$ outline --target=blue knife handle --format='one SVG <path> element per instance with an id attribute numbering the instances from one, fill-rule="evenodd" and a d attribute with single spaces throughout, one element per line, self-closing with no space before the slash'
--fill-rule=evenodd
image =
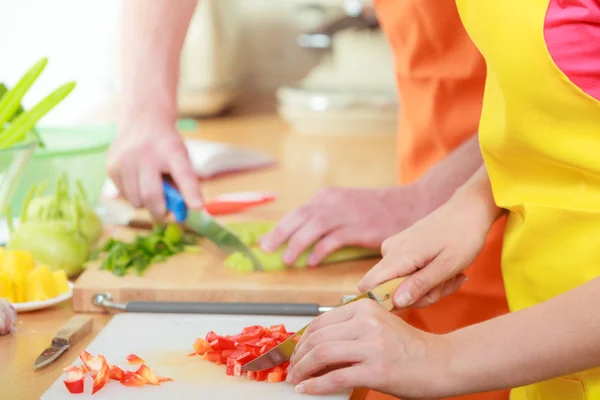
<path id="1" fill-rule="evenodd" d="M 166 208 L 172 212 L 177 222 L 183 222 L 187 218 L 188 210 L 182 195 L 178 191 L 178 190 L 166 182 L 163 182 L 163 187 L 166 203 Z"/>

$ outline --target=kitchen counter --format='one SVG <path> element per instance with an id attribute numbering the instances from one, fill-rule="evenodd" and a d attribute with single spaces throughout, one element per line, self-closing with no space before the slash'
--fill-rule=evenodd
<path id="1" fill-rule="evenodd" d="M 226 142 L 267 152 L 277 158 L 279 164 L 272 168 L 219 178 L 203 183 L 204 196 L 211 197 L 223 192 L 242 190 L 264 190 L 278 192 L 278 200 L 264 208 L 258 207 L 245 213 L 247 217 L 279 218 L 289 211 L 309 200 L 320 188 L 333 185 L 371 187 L 393 185 L 396 181 L 395 148 L 395 137 L 374 135 L 332 136 L 294 135 L 277 115 L 272 97 L 254 96 L 226 116 L 200 121 L 197 131 L 189 136 L 201 139 Z M 73 314 L 70 301 L 53 308 L 18 315 L 18 332 L 12 335 L 0 337 L 0 378 L 1 398 L 13 400 L 36 400 L 62 373 L 62 368 L 70 364 L 79 352 L 88 345 L 109 320 L 110 315 L 94 314 L 93 332 L 49 366 L 39 371 L 33 371 L 33 363 L 42 350 L 49 345 L 54 334 Z"/>

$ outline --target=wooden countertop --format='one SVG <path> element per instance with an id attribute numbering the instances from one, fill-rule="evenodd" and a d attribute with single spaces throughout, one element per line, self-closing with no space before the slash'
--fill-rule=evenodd
<path id="1" fill-rule="evenodd" d="M 277 115 L 272 97 L 266 96 L 256 96 L 226 116 L 208 120 L 199 121 L 199 128 L 191 137 L 230 143 L 264 151 L 276 157 L 280 163 L 274 168 L 218 178 L 203 184 L 204 194 L 209 197 L 225 192 L 240 190 L 261 190 L 276 191 L 280 197 L 270 208 L 267 216 L 259 208 L 249 211 L 265 218 L 278 218 L 308 200 L 321 188 L 334 185 L 372 187 L 396 184 L 396 141 L 394 136 L 362 135 L 346 136 L 342 135 L 328 136 L 295 135 Z M 0 386 L 3 398 L 14 400 L 38 400 L 45 390 L 61 375 L 63 367 L 70 364 L 75 355 L 88 345 L 109 320 L 111 316 L 104 314 L 93 315 L 94 323 L 93 332 L 51 365 L 39 371 L 33 371 L 33 364 L 38 355 L 49 345 L 54 334 L 73 314 L 69 301 L 60 306 L 34 312 L 18 314 L 18 330 L 15 334 L 0 337 Z"/>

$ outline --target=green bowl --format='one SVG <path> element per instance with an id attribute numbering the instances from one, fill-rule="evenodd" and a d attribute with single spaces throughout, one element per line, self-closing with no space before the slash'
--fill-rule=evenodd
<path id="1" fill-rule="evenodd" d="M 44 127 L 36 127 L 46 147 L 37 147 L 33 152 L 18 181 L 18 185 L 10 203 L 13 217 L 19 217 L 21 210 L 21 206 L 29 189 L 33 185 L 47 182 L 47 193 L 54 193 L 57 181 L 65 172 L 73 189 L 76 179 L 81 180 L 91 205 L 95 206 L 99 201 L 102 189 L 107 178 L 106 163 L 107 152 L 114 138 L 116 131 L 114 124 L 94 126 Z"/>
<path id="2" fill-rule="evenodd" d="M 37 142 L 31 142 L 14 146 L 8 149 L 0 150 L 0 212 L 4 212 L 6 205 L 10 204 L 15 195 L 23 175 L 26 165 L 31 159 L 32 154 L 37 146 Z"/>

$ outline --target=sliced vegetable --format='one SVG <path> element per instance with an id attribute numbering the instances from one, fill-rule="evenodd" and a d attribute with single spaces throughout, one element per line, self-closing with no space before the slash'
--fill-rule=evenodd
<path id="1" fill-rule="evenodd" d="M 106 254 L 100 267 L 101 270 L 109 271 L 118 276 L 123 276 L 133 270 L 140 277 L 151 264 L 164 261 L 171 256 L 181 253 L 192 247 L 196 244 L 196 239 L 193 235 L 185 234 L 180 226 L 173 223 L 165 225 L 158 225 L 148 234 L 144 236 L 138 236 L 131 242 L 126 242 L 110 238 L 106 242 L 93 256 L 99 256 L 104 253 Z"/>
<path id="2" fill-rule="evenodd" d="M 83 393 L 84 388 L 83 383 L 86 375 L 89 374 L 93 379 L 92 395 L 99 391 L 112 380 L 117 381 L 126 386 L 160 385 L 161 383 L 173 381 L 172 378 L 157 375 L 155 371 L 145 364 L 141 358 L 133 354 L 126 357 L 135 363 L 141 363 L 140 367 L 135 371 L 125 371 L 116 365 L 109 364 L 103 355 L 94 356 L 85 350 L 82 350 L 79 357 L 83 363 L 82 365 L 68 366 L 62 370 L 68 374 L 68 378 L 63 381 L 70 393 Z"/>
<path id="3" fill-rule="evenodd" d="M 144 362 L 144 360 L 134 354 L 130 354 L 126 356 L 127 361 L 131 364 L 137 365 L 139 364 L 143 364 Z"/>
<path id="4" fill-rule="evenodd" d="M 101 362 L 101 366 L 97 374 L 94 379 L 92 393 L 93 394 L 102 389 L 105 385 L 110 379 L 109 367 L 107 362 L 105 358 L 101 355 L 99 355 L 98 358 Z"/>
<path id="5" fill-rule="evenodd" d="M 276 382 L 283 382 L 287 375 L 288 361 L 276 367 L 262 371 L 247 372 L 242 369 L 243 365 L 253 360 L 292 336 L 295 332 L 288 332 L 283 324 L 267 327 L 256 325 L 245 327 L 240 333 L 233 335 L 219 335 L 212 331 L 208 332 L 205 338 L 197 338 L 193 345 L 197 354 L 201 354 L 203 359 L 219 365 L 225 364 L 225 374 L 229 376 L 242 376 L 246 375 L 249 380 Z"/>

